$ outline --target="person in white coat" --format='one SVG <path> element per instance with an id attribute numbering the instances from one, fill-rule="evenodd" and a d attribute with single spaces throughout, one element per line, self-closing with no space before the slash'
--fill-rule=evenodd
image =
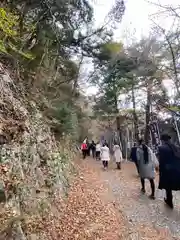
<path id="1" fill-rule="evenodd" d="M 101 146 L 101 159 L 105 170 L 106 169 L 108 168 L 108 163 L 110 160 L 110 153 L 109 149 L 106 144 L 103 144 L 102 148 Z"/>
<path id="2" fill-rule="evenodd" d="M 155 155 L 151 149 L 143 143 L 143 140 L 139 140 L 139 146 L 138 146 L 136 154 L 137 154 L 137 158 L 139 169 L 139 175 L 141 179 L 141 183 L 142 187 L 141 191 L 144 193 L 145 193 L 145 179 L 147 179 L 150 181 L 151 189 L 152 192 L 150 196 L 151 199 L 155 199 L 155 181 L 154 183 L 155 175 L 155 169 L 157 166 L 158 162 Z"/>
<path id="3" fill-rule="evenodd" d="M 100 142 L 97 142 L 96 147 L 96 160 L 100 160 L 101 148 Z"/>
<path id="4" fill-rule="evenodd" d="M 114 155 L 115 160 L 117 165 L 117 169 L 121 169 L 122 155 L 122 153 L 120 147 L 116 142 L 113 147 Z"/>

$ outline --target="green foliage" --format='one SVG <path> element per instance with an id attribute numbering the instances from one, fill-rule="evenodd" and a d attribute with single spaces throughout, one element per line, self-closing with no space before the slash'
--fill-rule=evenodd
<path id="1" fill-rule="evenodd" d="M 9 54 L 13 56 L 20 56 L 31 60 L 35 58 L 34 57 L 33 54 L 26 50 L 22 51 L 21 47 L 23 40 L 24 39 L 20 39 L 19 30 L 18 32 L 19 24 L 20 24 L 18 15 L 11 13 L 8 9 L 2 8 L 0 8 L 0 52 L 4 54 Z M 31 25 L 27 26 L 25 27 L 27 28 L 29 32 L 30 26 Z"/>
<path id="2" fill-rule="evenodd" d="M 14 15 L 3 8 L 0 8 L 0 52 L 8 54 L 7 53 L 7 47 L 6 43 L 8 38 L 16 40 L 14 39 L 17 37 L 17 33 L 18 19 L 16 15 Z"/>
<path id="3" fill-rule="evenodd" d="M 0 40 L 0 52 L 3 53 L 8 54 L 8 52 L 7 51 L 3 40 Z"/>
<path id="4" fill-rule="evenodd" d="M 67 103 L 63 103 L 65 104 L 62 104 L 57 108 L 56 109 L 54 117 L 60 122 L 61 126 L 61 131 L 65 133 L 71 133 L 73 129 L 73 116 L 72 109 Z"/>
<path id="5" fill-rule="evenodd" d="M 16 53 L 21 56 L 29 60 L 31 60 L 35 59 L 35 56 L 30 52 L 23 52 L 22 50 L 18 49 L 10 43 L 9 42 L 9 47 L 10 47 L 13 52 L 14 50 L 14 53 Z"/>
<path id="6" fill-rule="evenodd" d="M 168 110 L 179 113 L 180 111 L 180 107 L 178 106 L 172 106 L 167 108 L 170 109 Z"/>
<path id="7" fill-rule="evenodd" d="M 18 19 L 18 17 L 10 12 L 9 12 L 3 8 L 0 8 L 0 27 L 1 37 L 16 37 L 17 35 Z"/>
<path id="8" fill-rule="evenodd" d="M 107 42 L 109 43 L 102 44 L 100 48 L 99 60 L 102 60 L 100 61 L 104 60 L 108 61 L 109 60 L 116 56 L 119 52 L 120 54 L 120 50 L 121 52 L 123 48 L 122 43 L 114 42 Z"/>
<path id="9" fill-rule="evenodd" d="M 116 51 L 118 51 L 119 44 L 112 42 L 109 46 L 105 45 L 105 47 L 102 51 L 102 53 L 105 52 L 104 58 L 100 56 L 100 62 L 99 66 L 101 76 L 100 78 L 98 72 L 98 79 L 100 79 L 101 93 L 103 88 L 103 97 L 101 97 L 104 103 L 102 107 L 104 108 L 106 101 L 106 109 L 108 113 L 110 108 L 113 113 L 119 103 L 119 95 L 126 93 L 132 93 L 132 87 L 134 92 L 134 90 L 142 88 L 147 88 L 147 84 L 151 83 L 152 87 L 161 88 L 162 90 L 161 84 L 164 74 L 158 70 L 158 66 L 162 59 L 158 54 L 157 60 L 153 60 L 153 56 L 157 54 L 157 49 L 159 46 L 158 42 L 153 39 L 144 39 L 134 45 L 133 45 L 127 49 L 123 49 L 121 43 L 121 52 L 112 60 L 112 52 L 114 55 Z M 106 63 L 101 60 L 106 58 Z"/>
<path id="10" fill-rule="evenodd" d="M 80 108 L 72 104 L 66 103 L 67 102 L 59 104 L 56 108 L 55 108 L 53 116 L 60 124 L 59 127 L 59 133 L 65 135 L 70 135 L 72 140 L 79 140 L 81 137 L 83 125 L 82 125 L 84 121 L 87 121 L 87 116 L 82 112 Z M 86 133 L 88 130 L 87 128 Z"/>
<path id="11" fill-rule="evenodd" d="M 101 84 L 101 86 L 102 84 L 101 93 L 103 89 L 103 96 L 102 96 L 98 99 L 96 104 L 94 108 L 95 111 L 101 113 L 102 110 L 105 114 L 105 112 L 109 114 L 117 113 L 118 112 L 119 104 L 120 102 L 119 97 L 121 93 L 125 93 L 128 88 L 132 85 L 133 78 L 133 74 L 132 72 L 135 68 L 136 70 L 136 65 L 131 58 L 125 55 L 120 55 L 112 62 L 110 61 L 106 68 Z M 114 49 L 113 47 L 113 52 L 116 48 L 117 51 L 117 47 L 116 44 Z M 110 57 L 109 55 L 109 59 L 111 59 L 111 54 L 109 51 Z"/>

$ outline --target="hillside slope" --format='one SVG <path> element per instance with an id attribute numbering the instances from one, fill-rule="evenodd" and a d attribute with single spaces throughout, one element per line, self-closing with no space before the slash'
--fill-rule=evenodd
<path id="1" fill-rule="evenodd" d="M 0 86 L 1 90 L 0 103 L 1 108 L 0 115 L 0 138 L 1 146 L 0 169 L 0 239 L 14 239 L 23 240 L 30 236 L 32 230 L 36 232 L 35 229 L 39 223 L 37 219 L 41 222 L 44 216 L 52 207 L 54 199 L 59 196 L 63 197 L 69 185 L 69 175 L 73 169 L 72 160 L 75 155 L 74 149 L 67 137 L 62 139 L 61 143 L 56 141 L 54 136 L 45 118 L 34 101 L 28 99 L 21 84 L 11 78 L 10 72 L 0 63 Z M 37 239 L 46 239 L 39 235 Z M 38 230 L 39 234 L 42 232 Z"/>

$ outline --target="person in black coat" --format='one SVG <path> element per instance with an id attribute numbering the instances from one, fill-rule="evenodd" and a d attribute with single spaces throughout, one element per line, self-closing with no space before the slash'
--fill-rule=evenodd
<path id="1" fill-rule="evenodd" d="M 91 145 L 88 139 L 88 137 L 86 141 L 87 147 L 87 156 L 90 156 Z"/>
<path id="2" fill-rule="evenodd" d="M 130 158 L 134 163 L 135 163 L 138 174 L 139 174 L 139 169 L 137 160 L 137 156 L 136 151 L 137 153 L 137 147 L 135 142 L 134 145 L 131 149 Z"/>
<path id="3" fill-rule="evenodd" d="M 104 142 L 104 143 L 108 148 L 109 146 L 109 145 L 106 139 Z"/>
<path id="4" fill-rule="evenodd" d="M 97 157 L 96 156 L 96 145 L 94 141 L 92 139 L 92 142 L 90 146 L 90 150 L 91 148 L 93 158 Z"/>
<path id="5" fill-rule="evenodd" d="M 178 150 L 178 148 L 173 144 L 172 144 L 170 140 L 171 138 L 169 135 L 165 134 L 161 136 L 162 144 L 159 148 L 159 154 L 158 152 L 159 162 L 159 189 L 165 189 L 166 193 L 166 197 L 164 200 L 167 205 L 171 208 L 173 208 L 173 199 L 172 190 L 176 191 L 180 190 L 180 156 Z"/>

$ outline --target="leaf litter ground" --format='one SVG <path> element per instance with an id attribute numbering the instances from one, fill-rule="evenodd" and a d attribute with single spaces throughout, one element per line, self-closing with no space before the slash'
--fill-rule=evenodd
<path id="1" fill-rule="evenodd" d="M 180 219 L 176 211 L 173 213 L 165 209 L 163 203 L 159 197 L 156 201 L 149 200 L 147 196 L 140 195 L 139 188 L 139 180 L 135 174 L 135 170 L 133 165 L 128 163 L 123 164 L 123 168 L 121 171 L 115 170 L 115 166 L 111 165 L 109 171 L 103 171 L 100 162 L 96 162 L 90 158 L 85 160 L 80 160 L 76 162 L 78 173 L 71 186 L 67 200 L 64 202 L 60 198 L 53 203 L 59 208 L 59 213 L 49 214 L 48 218 L 45 220 L 42 227 L 48 237 L 47 239 L 60 240 L 133 240 L 162 240 L 166 239 L 171 240 L 178 240 L 178 232 L 173 230 L 171 223 L 175 224 L 174 229 L 180 229 Z"/>

